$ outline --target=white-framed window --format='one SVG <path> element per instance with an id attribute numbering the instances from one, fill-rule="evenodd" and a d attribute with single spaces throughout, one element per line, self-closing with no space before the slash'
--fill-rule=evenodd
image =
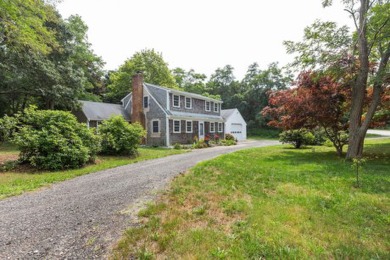
<path id="1" fill-rule="evenodd" d="M 211 111 L 211 108 L 210 101 L 205 101 L 205 111 Z"/>
<path id="2" fill-rule="evenodd" d="M 215 131 L 215 123 L 214 122 L 210 122 L 210 133 L 214 133 Z"/>
<path id="3" fill-rule="evenodd" d="M 186 133 L 192 133 L 193 131 L 193 122 L 191 121 L 186 121 Z"/>
<path id="4" fill-rule="evenodd" d="M 181 133 L 181 121 L 179 120 L 173 120 L 173 132 L 176 133 Z"/>
<path id="5" fill-rule="evenodd" d="M 149 106 L 149 100 L 148 96 L 144 96 L 143 99 L 143 106 L 144 108 L 148 108 Z"/>
<path id="6" fill-rule="evenodd" d="M 219 108 L 219 104 L 218 103 L 214 103 L 214 112 L 218 112 Z"/>
<path id="7" fill-rule="evenodd" d="M 223 123 L 219 122 L 218 125 L 218 132 L 221 132 L 219 133 L 223 132 Z"/>
<path id="8" fill-rule="evenodd" d="M 160 131 L 160 120 L 152 120 L 152 133 L 159 133 Z"/>
<path id="9" fill-rule="evenodd" d="M 173 95 L 173 107 L 178 107 L 179 109 L 180 105 L 180 96 L 178 95 Z"/>
<path id="10" fill-rule="evenodd" d="M 185 97 L 185 108 L 187 109 L 191 109 L 192 107 L 192 98 L 188 97 Z"/>

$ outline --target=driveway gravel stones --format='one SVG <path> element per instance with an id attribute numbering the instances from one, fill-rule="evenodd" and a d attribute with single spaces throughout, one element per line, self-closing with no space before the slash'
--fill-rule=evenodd
<path id="1" fill-rule="evenodd" d="M 127 165 L 86 175 L 45 188 L 6 199 L 0 201 L 0 259 L 99 259 L 108 257 L 113 246 L 127 228 L 138 224 L 134 219 L 139 208 L 146 202 L 154 199 L 157 192 L 163 190 L 174 176 L 184 172 L 199 162 L 227 153 L 247 148 L 274 145 L 278 143 L 277 141 L 246 141 L 235 146 L 225 147 L 217 147 L 192 151 L 188 153 Z"/>

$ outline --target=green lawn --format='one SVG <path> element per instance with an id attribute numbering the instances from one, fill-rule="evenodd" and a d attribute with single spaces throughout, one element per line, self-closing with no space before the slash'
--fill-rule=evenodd
<path id="1" fill-rule="evenodd" d="M 390 259 L 390 139 L 368 140 L 365 149 L 367 159 L 361 174 L 361 188 L 355 188 L 355 173 L 349 162 L 337 157 L 335 151 L 328 147 L 319 147 L 296 150 L 286 145 L 245 150 L 221 156 L 216 159 L 199 164 L 188 173 L 177 178 L 173 182 L 169 191 L 162 195 L 159 201 L 148 206 L 140 212 L 140 227 L 129 229 L 116 247 L 113 257 L 117 259 L 129 258 L 152 259 L 266 259 Z"/>
<path id="2" fill-rule="evenodd" d="M 87 166 L 80 169 L 51 172 L 31 172 L 31 170 L 27 171 L 7 172 L 0 172 L 0 199 L 11 196 L 18 195 L 26 191 L 31 191 L 50 184 L 98 171 L 146 160 L 158 158 L 185 152 L 184 150 L 180 150 L 159 148 L 139 148 L 139 156 L 135 158 L 107 156 L 99 156 L 96 164 Z M 0 154 L 17 154 L 18 152 L 12 145 L 2 145 L 0 148 Z"/>

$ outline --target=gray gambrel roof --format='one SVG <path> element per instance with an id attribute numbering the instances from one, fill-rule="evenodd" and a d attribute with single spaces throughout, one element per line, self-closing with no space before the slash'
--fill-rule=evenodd
<path id="1" fill-rule="evenodd" d="M 83 112 L 84 113 L 88 120 L 93 120 L 100 121 L 105 120 L 109 118 L 114 115 L 119 115 L 123 116 L 126 121 L 130 121 L 130 116 L 129 112 L 124 109 L 122 105 L 106 103 L 98 102 L 84 101 L 80 100 L 82 113 Z"/>

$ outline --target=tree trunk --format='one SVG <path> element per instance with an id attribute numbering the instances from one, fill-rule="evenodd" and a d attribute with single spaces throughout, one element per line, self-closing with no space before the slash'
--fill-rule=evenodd
<path id="1" fill-rule="evenodd" d="M 367 31 L 366 24 L 367 26 L 366 16 L 368 11 L 369 5 L 369 0 L 360 0 L 361 4 L 359 12 L 359 19 L 358 38 L 358 44 L 360 68 L 358 73 L 357 78 L 352 90 L 352 100 L 350 116 L 349 137 L 348 149 L 346 157 L 347 159 L 351 159 L 360 156 L 359 152 L 363 151 L 362 143 L 365 136 L 365 131 L 362 131 L 361 126 L 361 119 L 363 111 L 364 100 L 368 77 L 369 69 L 369 50 L 367 40 Z"/>

